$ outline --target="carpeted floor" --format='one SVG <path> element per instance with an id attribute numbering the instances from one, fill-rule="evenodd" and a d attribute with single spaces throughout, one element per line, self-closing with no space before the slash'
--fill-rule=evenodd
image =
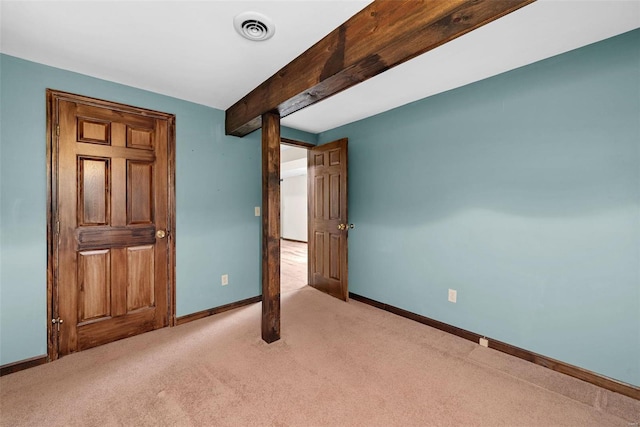
<path id="1" fill-rule="evenodd" d="M 640 420 L 639 402 L 394 315 L 358 302 L 344 303 L 307 286 L 282 293 L 282 339 L 269 345 L 260 340 L 261 307 L 259 303 L 175 327 L 167 328 L 84 351 L 47 364 L 0 378 L 0 425 L 5 426 L 453 426 L 629 426 Z"/>

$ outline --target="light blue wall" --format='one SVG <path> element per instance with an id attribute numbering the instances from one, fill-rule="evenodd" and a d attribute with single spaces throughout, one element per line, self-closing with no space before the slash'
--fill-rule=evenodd
<path id="1" fill-rule="evenodd" d="M 350 140 L 350 220 L 358 225 L 350 235 L 350 287 L 351 291 L 640 386 L 640 233 L 640 30 L 627 34 L 321 134 L 321 144 L 346 135 Z M 253 207 L 261 205 L 259 132 L 242 139 L 224 136 L 222 111 L 6 56 L 0 54 L 0 365 L 46 353 L 46 248 L 45 91 L 47 87 L 177 114 L 177 315 L 183 315 L 259 294 L 260 219 L 253 216 Z M 283 136 L 316 143 L 316 136 L 283 128 Z M 458 304 L 447 303 L 447 288 L 458 289 Z M 223 273 L 230 274 L 230 285 L 222 289 L 218 280 Z"/>
<path id="2" fill-rule="evenodd" d="M 349 287 L 353 292 L 600 373 L 631 384 L 640 385 L 640 29 L 636 31 L 320 134 L 320 144 L 342 137 L 349 137 L 349 220 L 357 225 L 349 237 Z M 458 290 L 458 303 L 447 303 L 447 289 Z"/>
<path id="3" fill-rule="evenodd" d="M 260 218 L 254 216 L 254 206 L 261 206 L 260 131 L 242 139 L 224 136 L 224 112 L 219 110 L 7 56 L 0 55 L 0 358 L 0 365 L 41 355 L 46 353 L 46 125 L 45 88 L 51 88 L 176 114 L 177 249 L 176 270 L 177 316 L 183 315 L 255 296 L 260 294 Z M 315 143 L 316 135 L 284 128 L 282 135 Z M 229 285 L 221 288 L 220 279 L 221 274 L 229 274 Z"/>

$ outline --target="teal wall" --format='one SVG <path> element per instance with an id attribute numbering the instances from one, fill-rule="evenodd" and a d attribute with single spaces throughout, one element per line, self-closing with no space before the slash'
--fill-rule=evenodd
<path id="1" fill-rule="evenodd" d="M 640 235 L 640 29 L 630 33 L 384 113 L 316 136 L 284 128 L 284 136 L 321 144 L 347 135 L 350 141 L 350 220 L 358 225 L 349 240 L 350 289 L 354 292 L 636 385 L 640 385 Z M 222 111 L 0 54 L 0 365 L 46 353 L 46 253 L 45 88 L 52 88 L 177 114 L 177 312 L 180 316 L 259 294 L 260 219 L 253 216 L 253 207 L 261 204 L 259 131 L 243 139 L 224 136 Z M 447 288 L 458 290 L 458 304 L 447 303 Z M 219 286 L 220 274 L 230 274 L 230 286 Z"/>
<path id="2" fill-rule="evenodd" d="M 343 137 L 349 137 L 349 220 L 357 225 L 349 237 L 349 281 L 350 291 L 639 386 L 640 377 L 640 30 L 635 31 L 320 134 L 319 144 Z M 447 289 L 458 290 L 458 303 L 447 303 Z"/>
<path id="3" fill-rule="evenodd" d="M 0 55 L 0 365 L 41 355 L 46 353 L 46 129 L 45 89 L 51 88 L 176 114 L 176 145 L 177 249 L 176 270 L 177 316 L 184 315 L 260 294 L 260 218 L 254 216 L 254 207 L 261 205 L 260 131 L 242 139 L 224 136 L 224 112 L 219 110 L 7 56 Z M 284 128 L 283 136 L 315 143 L 316 135 Z M 221 274 L 229 274 L 229 285 L 221 288 L 220 279 Z"/>

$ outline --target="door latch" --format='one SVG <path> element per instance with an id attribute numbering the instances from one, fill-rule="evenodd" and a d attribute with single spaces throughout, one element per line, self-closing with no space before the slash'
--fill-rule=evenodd
<path id="1" fill-rule="evenodd" d="M 52 319 L 52 325 L 53 323 L 56 327 L 58 332 L 60 331 L 60 327 L 63 322 L 64 322 L 63 319 L 57 318 L 58 319 L 54 319 L 56 318 Z"/>

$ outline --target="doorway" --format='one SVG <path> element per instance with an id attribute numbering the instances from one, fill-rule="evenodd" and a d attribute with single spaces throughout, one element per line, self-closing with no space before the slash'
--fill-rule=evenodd
<path id="1" fill-rule="evenodd" d="M 300 145 L 284 142 L 281 145 L 281 293 L 287 293 L 299 290 L 308 285 L 308 231 L 307 224 L 308 204 L 307 161 L 308 147 Z"/>
<path id="2" fill-rule="evenodd" d="M 281 281 L 281 293 L 291 292 L 302 288 L 307 285 L 340 299 L 348 302 L 348 231 L 355 226 L 348 221 L 348 140 L 344 138 L 319 146 L 282 139 L 281 148 L 281 259 L 280 265 Z"/>

